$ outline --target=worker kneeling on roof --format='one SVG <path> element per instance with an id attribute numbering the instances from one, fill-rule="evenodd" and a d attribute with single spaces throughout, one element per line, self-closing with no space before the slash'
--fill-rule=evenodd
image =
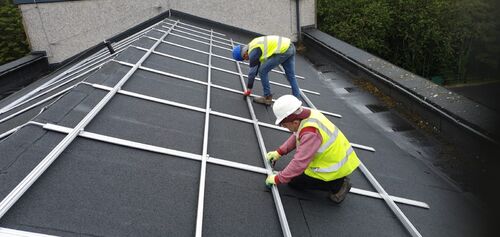
<path id="1" fill-rule="evenodd" d="M 293 158 L 283 171 L 268 176 L 265 182 L 270 187 L 282 183 L 288 183 L 291 187 L 299 189 L 317 189 L 329 191 L 329 199 L 336 203 L 341 203 L 345 198 L 351 187 L 348 176 L 359 166 L 360 162 L 350 143 L 341 131 L 320 112 L 316 110 L 303 108 L 302 102 L 292 95 L 284 95 L 276 100 L 273 106 L 273 111 L 276 117 L 276 124 L 286 128 L 294 133 L 277 150 L 267 153 L 266 157 L 273 165 L 283 155 L 287 154 L 294 149 L 297 149 Z"/>
<path id="2" fill-rule="evenodd" d="M 263 104 L 270 105 L 273 103 L 269 82 L 268 74 L 272 69 L 281 64 L 285 71 L 286 77 L 292 89 L 292 93 L 295 97 L 300 98 L 300 91 L 295 76 L 295 47 L 289 38 L 272 35 L 270 36 L 264 36 L 255 38 L 247 45 L 239 45 L 233 48 L 233 58 L 238 61 L 249 60 L 250 69 L 248 75 L 247 89 L 244 93 L 245 96 L 249 96 L 253 87 L 254 80 L 258 72 L 262 84 L 264 95 L 254 99 L 255 102 Z"/>

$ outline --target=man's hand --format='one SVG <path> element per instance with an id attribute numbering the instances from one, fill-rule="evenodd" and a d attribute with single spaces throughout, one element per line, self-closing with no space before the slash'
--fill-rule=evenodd
<path id="1" fill-rule="evenodd" d="M 251 89 L 246 89 L 248 90 L 244 91 L 244 96 L 250 96 L 252 91 Z"/>
<path id="2" fill-rule="evenodd" d="M 282 156 L 276 151 L 271 151 L 266 154 L 266 158 L 272 165 L 273 167 L 275 164 L 275 162 Z"/>
<path id="3" fill-rule="evenodd" d="M 277 185 L 276 181 L 277 177 L 276 179 L 276 174 L 270 174 L 265 181 L 266 186 L 269 188 L 273 187 L 271 186 L 273 185 Z"/>

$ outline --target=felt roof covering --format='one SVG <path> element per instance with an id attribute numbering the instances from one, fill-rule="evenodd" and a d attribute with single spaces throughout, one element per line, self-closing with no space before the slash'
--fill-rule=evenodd
<path id="1" fill-rule="evenodd" d="M 351 142 L 363 165 L 351 175 L 352 191 L 341 205 L 334 205 L 322 191 L 296 191 L 285 185 L 269 189 L 263 183 L 271 168 L 265 161 L 265 152 L 276 149 L 291 133 L 273 124 L 275 118 L 270 107 L 253 103 L 250 98 L 244 99 L 241 92 L 245 86 L 248 64 L 235 62 L 231 56 L 232 46 L 250 41 L 249 36 L 213 23 L 172 16 L 114 45 L 118 53 L 111 55 L 103 50 L 63 72 L 41 81 L 1 103 L 0 128 L 3 134 L 0 139 L 0 233 L 69 236 L 365 236 L 482 236 L 485 221 L 481 211 L 470 199 L 445 179 L 423 159 L 395 141 L 393 134 L 375 124 L 371 117 L 343 99 L 350 85 L 329 83 L 302 55 L 296 55 L 296 71 L 305 106 L 320 110 L 341 129 Z M 275 98 L 291 92 L 282 69 L 276 68 L 270 74 L 271 88 Z M 282 170 L 293 156 L 293 152 L 279 160 L 275 170 Z M 253 94 L 262 95 L 261 85 L 257 80 Z M 398 118 L 397 124 L 406 124 Z M 338 71 L 338 77 L 346 76 Z"/>

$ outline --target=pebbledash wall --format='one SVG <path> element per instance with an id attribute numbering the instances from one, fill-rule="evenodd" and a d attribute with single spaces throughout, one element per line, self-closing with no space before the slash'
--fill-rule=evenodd
<path id="1" fill-rule="evenodd" d="M 24 27 L 33 51 L 46 51 L 49 63 L 53 64 L 61 62 L 107 39 L 147 20 L 166 12 L 170 9 L 175 10 L 210 20 L 262 34 L 275 34 L 289 37 L 297 41 L 296 1 L 299 1 L 300 25 L 305 26 L 316 25 L 316 0 L 212 0 L 208 1 L 194 0 L 75 0 L 70 1 L 58 0 L 17 0 L 13 2 L 17 4 L 22 12 Z"/>

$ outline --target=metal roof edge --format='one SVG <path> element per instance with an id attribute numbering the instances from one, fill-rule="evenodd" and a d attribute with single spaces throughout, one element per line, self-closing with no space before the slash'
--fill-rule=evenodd
<path id="1" fill-rule="evenodd" d="M 21 58 L 5 64 L 0 66 L 0 102 L 4 98 L 9 96 L 12 92 L 24 87 L 43 75 L 49 71 L 48 60 L 45 52 L 35 51 Z"/>
<path id="2" fill-rule="evenodd" d="M 46 55 L 47 56 L 45 51 L 35 51 L 23 57 L 7 63 L 0 65 L 0 77 L 4 76 L 3 75 L 11 72 L 18 69 L 18 68 L 23 67 L 41 59 L 46 58 Z"/>
<path id="3" fill-rule="evenodd" d="M 499 144 L 499 137 L 498 126 L 494 123 L 499 120 L 499 116 L 493 111 L 463 96 L 461 96 L 447 89 L 428 80 L 403 69 L 371 54 L 333 37 L 317 29 L 310 28 L 303 31 L 306 38 L 308 38 L 335 55 L 339 56 L 371 76 L 391 87 L 391 92 L 395 91 L 410 98 L 414 102 L 423 106 L 428 110 L 436 112 L 440 116 L 456 125 L 469 131 L 487 141 L 495 144 Z"/>

